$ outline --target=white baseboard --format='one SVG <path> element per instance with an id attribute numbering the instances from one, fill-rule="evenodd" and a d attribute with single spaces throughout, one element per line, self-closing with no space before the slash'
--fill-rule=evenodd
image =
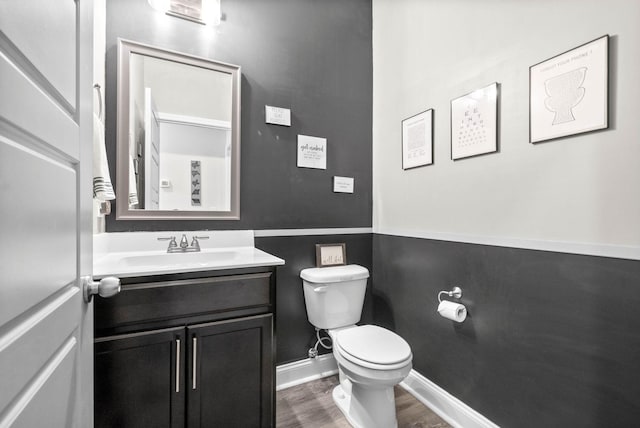
<path id="1" fill-rule="evenodd" d="M 402 387 L 437 414 L 449 424 L 457 428 L 499 428 L 498 426 L 474 410 L 413 369 L 408 376 L 400 385 Z M 276 368 L 276 390 L 280 390 L 325 377 L 338 373 L 337 365 L 332 354 L 325 354 L 313 359 L 307 359 L 282 365 Z"/>
<path id="2" fill-rule="evenodd" d="M 461 401 L 451 395 L 443 389 L 413 369 L 409 375 L 400 385 L 402 387 L 437 414 L 448 423 L 454 427 L 458 428 L 498 428 L 498 426 L 482 415 Z"/>
<path id="3" fill-rule="evenodd" d="M 333 375 L 338 373 L 337 365 L 332 354 L 323 354 L 314 359 L 307 359 L 282 365 L 276 367 L 276 389 L 277 391 L 314 380 Z"/>

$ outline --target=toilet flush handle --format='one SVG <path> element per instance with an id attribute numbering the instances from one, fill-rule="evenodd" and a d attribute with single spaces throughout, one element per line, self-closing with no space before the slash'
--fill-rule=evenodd
<path id="1" fill-rule="evenodd" d="M 326 291 L 328 287 L 326 286 L 319 286 L 321 287 L 316 287 L 312 290 L 317 293 L 326 293 Z"/>

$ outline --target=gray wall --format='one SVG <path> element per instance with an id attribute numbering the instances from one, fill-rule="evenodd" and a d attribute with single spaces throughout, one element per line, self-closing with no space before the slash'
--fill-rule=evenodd
<path id="1" fill-rule="evenodd" d="M 489 419 L 503 427 L 624 427 L 637 426 L 640 416 L 638 372 L 640 368 L 640 335 L 636 332 L 640 322 L 640 262 L 636 261 L 409 238 L 375 234 L 373 240 L 373 293 L 375 322 L 393 329 L 408 341 L 414 353 L 414 369 Z M 458 324 L 439 316 L 436 311 L 438 291 L 460 286 L 469 315 L 464 323 Z"/>
<path id="2" fill-rule="evenodd" d="M 286 260 L 286 264 L 278 269 L 277 273 L 276 308 L 276 327 L 277 365 L 307 358 L 307 351 L 316 342 L 315 331 L 307 319 L 302 283 L 299 274 L 302 269 L 315 266 L 315 243 L 326 243 L 345 242 L 347 250 L 347 262 L 351 264 L 359 264 L 372 270 L 372 234 L 356 234 L 352 235 L 281 237 L 272 237 L 256 238 L 256 246 L 261 249 Z M 369 281 L 362 318 L 362 322 L 369 323 L 373 321 L 373 298 L 371 294 L 371 279 Z M 321 353 L 327 352 L 320 347 Z"/>
<path id="3" fill-rule="evenodd" d="M 218 28 L 206 27 L 179 19 L 162 16 L 150 8 L 146 0 L 107 0 L 106 67 L 106 138 L 112 178 L 116 178 L 114 161 L 116 157 L 116 58 L 118 37 L 240 65 L 242 69 L 242 110 L 241 221 L 117 221 L 114 214 L 107 217 L 106 232 L 155 230 L 262 229 L 371 227 L 371 114 L 372 92 L 371 0 L 290 1 L 224 0 L 221 5 L 225 19 Z M 276 320 L 277 349 L 276 358 L 278 364 L 306 358 L 308 348 L 313 345 L 314 330 L 307 320 L 299 275 L 300 269 L 315 266 L 315 243 L 346 242 L 348 261 L 371 267 L 371 234 L 360 235 L 257 238 L 256 246 L 286 260 L 286 265 L 278 269 Z M 296 168 L 297 134 L 325 137 L 328 141 L 327 171 Z M 264 123 L 264 104 L 292 109 L 292 126 L 288 128 Z M 355 177 L 355 194 L 332 193 L 332 178 L 335 174 Z M 369 320 L 373 317 L 369 308 L 364 314 Z"/>
<path id="4" fill-rule="evenodd" d="M 371 0 L 290 1 L 226 0 L 221 3 L 225 19 L 219 27 L 214 28 L 160 15 L 149 6 L 146 0 L 108 0 L 107 4 L 106 65 L 106 138 L 111 177 L 115 178 L 116 138 L 116 45 L 118 37 L 240 65 L 242 69 L 241 160 L 241 221 L 117 221 L 114 214 L 107 217 L 106 232 L 145 230 L 250 229 L 361 227 L 371 226 L 372 51 L 371 44 Z M 296 168 L 297 134 L 328 138 L 327 171 Z M 292 109 L 292 127 L 264 124 L 264 104 Z M 334 175 L 355 177 L 355 193 L 351 195 L 332 193 L 332 179 Z"/>

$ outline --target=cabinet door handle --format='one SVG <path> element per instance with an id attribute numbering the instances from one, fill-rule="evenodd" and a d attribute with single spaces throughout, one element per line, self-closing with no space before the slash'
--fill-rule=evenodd
<path id="1" fill-rule="evenodd" d="M 193 336 L 192 343 L 192 352 L 193 356 L 192 361 L 192 389 L 194 390 L 196 389 L 197 367 L 197 338 Z"/>
<path id="2" fill-rule="evenodd" d="M 178 393 L 180 392 L 180 358 L 181 360 L 180 351 L 180 346 L 181 342 L 180 339 L 176 339 L 176 366 L 175 371 L 176 369 L 175 380 L 175 392 Z"/>

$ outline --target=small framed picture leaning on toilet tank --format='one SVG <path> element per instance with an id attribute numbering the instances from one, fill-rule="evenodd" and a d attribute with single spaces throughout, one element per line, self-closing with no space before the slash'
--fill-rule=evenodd
<path id="1" fill-rule="evenodd" d="M 337 266 L 346 264 L 346 243 L 337 243 L 335 244 L 316 244 L 316 266 L 320 267 Z"/>
<path id="2" fill-rule="evenodd" d="M 530 92 L 529 96 L 530 108 L 530 142 L 535 143 L 563 137 L 608 128 L 608 52 L 609 36 L 606 35 L 530 67 Z"/>

